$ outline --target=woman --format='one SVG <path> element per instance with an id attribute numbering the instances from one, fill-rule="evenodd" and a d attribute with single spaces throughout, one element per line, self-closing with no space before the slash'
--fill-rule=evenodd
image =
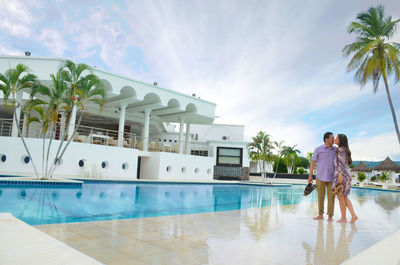
<path id="1" fill-rule="evenodd" d="M 352 164 L 351 154 L 350 150 L 348 146 L 348 140 L 345 134 L 338 134 L 335 140 L 335 144 L 338 146 L 337 153 L 334 163 L 335 169 L 334 174 L 334 178 L 332 184 L 332 189 L 336 191 L 340 206 L 341 214 L 342 216 L 338 223 L 347 222 L 346 215 L 346 207 L 348 208 L 352 216 L 351 222 L 349 223 L 354 223 L 359 217 L 356 215 L 351 202 L 348 197 L 350 191 L 352 179 L 349 166 Z M 339 188 L 341 183 L 343 189 Z"/>

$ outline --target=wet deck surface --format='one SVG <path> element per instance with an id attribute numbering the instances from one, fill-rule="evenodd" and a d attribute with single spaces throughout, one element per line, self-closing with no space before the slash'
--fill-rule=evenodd
<path id="1" fill-rule="evenodd" d="M 351 197 L 359 218 L 356 225 L 335 223 L 340 217 L 335 215 L 333 223 L 311 220 L 317 212 L 317 204 L 308 202 L 298 204 L 221 212 L 119 220 L 33 226 L 105 264 L 339 264 L 400 229 L 400 194 L 388 193 L 377 197 Z M 336 199 L 335 212 L 339 216 L 339 206 Z"/>

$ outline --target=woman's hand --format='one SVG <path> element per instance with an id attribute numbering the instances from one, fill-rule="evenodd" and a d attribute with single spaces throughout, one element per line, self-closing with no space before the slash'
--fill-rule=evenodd
<path id="1" fill-rule="evenodd" d="M 338 179 L 338 183 L 342 183 L 343 179 L 342 173 L 339 173 Z"/>

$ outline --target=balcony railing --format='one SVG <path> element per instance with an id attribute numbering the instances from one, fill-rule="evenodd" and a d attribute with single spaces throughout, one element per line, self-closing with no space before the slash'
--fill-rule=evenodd
<path id="1" fill-rule="evenodd" d="M 74 136 L 73 142 L 110 146 L 118 147 L 118 131 L 103 128 L 99 128 L 80 125 L 77 130 Z M 178 141 L 172 140 L 167 140 L 156 138 L 148 138 L 148 151 L 153 152 L 164 152 L 179 153 L 179 145 Z M 123 142 L 121 147 L 143 150 L 143 141 L 142 137 L 135 135 L 137 134 L 124 132 Z M 0 119 L 0 136 L 11 136 L 12 128 L 12 119 Z M 26 138 L 42 138 L 43 136 L 41 130 L 32 126 L 26 130 L 22 130 L 22 120 L 20 126 L 22 131 L 26 131 Z M 56 124 L 52 138 L 58 140 L 63 138 L 64 129 L 62 130 L 61 124 Z M 49 139 L 52 133 L 47 132 L 45 137 Z M 191 148 L 192 144 L 189 144 L 189 154 Z M 182 142 L 183 146 L 185 146 L 185 142 Z"/>

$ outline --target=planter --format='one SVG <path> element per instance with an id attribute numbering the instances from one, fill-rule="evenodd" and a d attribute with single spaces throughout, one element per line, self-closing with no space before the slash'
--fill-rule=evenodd
<path id="1" fill-rule="evenodd" d="M 383 183 L 382 188 L 384 189 L 388 189 L 388 184 L 387 183 Z"/>
<path id="2" fill-rule="evenodd" d="M 359 185 L 360 187 L 364 187 L 364 182 L 360 182 Z"/>

